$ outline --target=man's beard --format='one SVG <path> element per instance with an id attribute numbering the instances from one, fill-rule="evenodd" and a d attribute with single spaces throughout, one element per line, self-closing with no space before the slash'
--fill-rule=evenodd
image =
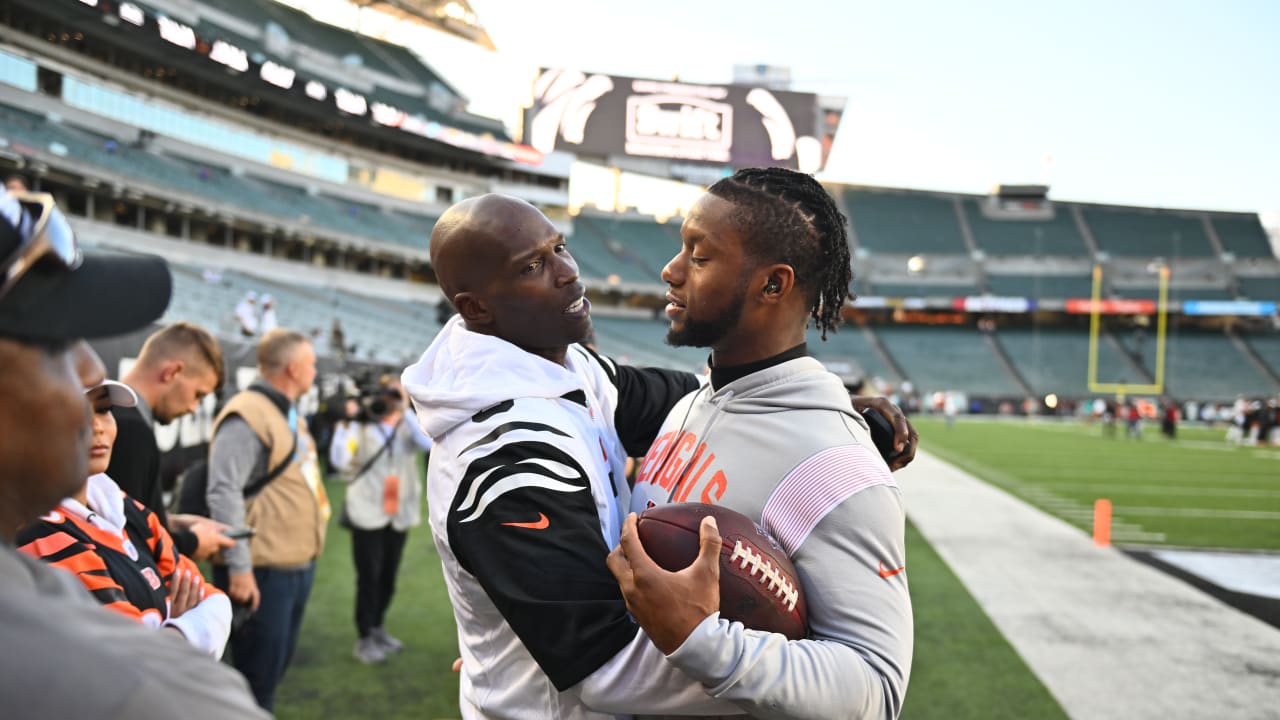
<path id="1" fill-rule="evenodd" d="M 676 347 L 712 347 L 721 340 L 736 326 L 744 309 L 746 293 L 745 282 L 736 290 L 734 298 L 726 309 L 716 317 L 710 320 L 694 320 L 686 307 L 684 327 L 678 330 L 673 326 L 667 333 L 666 344 Z"/>

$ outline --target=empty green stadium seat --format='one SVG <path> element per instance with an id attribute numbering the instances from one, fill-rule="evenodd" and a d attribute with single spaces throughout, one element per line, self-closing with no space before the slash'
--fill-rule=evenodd
<path id="1" fill-rule="evenodd" d="M 1213 217 L 1212 223 L 1225 251 L 1233 253 L 1240 258 L 1269 258 L 1274 257 L 1271 245 L 1259 218 L 1255 215 L 1236 217 Z"/>
<path id="2" fill-rule="evenodd" d="M 999 256 L 1021 255 L 1044 256 L 1088 256 L 1088 249 L 1078 231 L 1069 209 L 1065 206 L 1058 206 L 1053 220 L 1039 221 L 990 219 L 981 213 L 980 200 L 964 200 L 963 205 L 976 245 L 988 255 Z"/>
<path id="3" fill-rule="evenodd" d="M 944 326 L 922 327 L 904 325 L 877 327 L 875 331 L 891 356 L 914 384 L 918 392 L 926 394 L 936 391 L 962 391 L 975 395 L 1015 397 L 1022 395 L 1015 381 L 1002 367 L 998 358 L 975 329 L 968 327 L 950 327 Z"/>
<path id="4" fill-rule="evenodd" d="M 1200 219 L 1156 212 L 1122 208 L 1102 208 L 1090 207 L 1083 210 L 1087 223 L 1100 249 L 1116 256 L 1155 257 L 1209 257 L 1215 254 Z"/>
<path id="5" fill-rule="evenodd" d="M 999 296 L 1064 299 L 1069 298 L 1084 298 L 1091 297 L 1092 289 L 1092 279 L 1088 276 L 1036 275 L 1004 275 L 988 274 L 987 279 L 991 294 Z"/>
<path id="6" fill-rule="evenodd" d="M 908 254 L 924 253 L 935 254 L 968 254 L 951 199 L 920 193 L 877 192 L 859 189 L 846 189 L 844 197 L 860 247 L 877 252 Z"/>
<path id="7" fill-rule="evenodd" d="M 1237 281 L 1242 295 L 1252 300 L 1261 301 L 1273 301 L 1280 302 L 1280 277 L 1238 277 Z"/>

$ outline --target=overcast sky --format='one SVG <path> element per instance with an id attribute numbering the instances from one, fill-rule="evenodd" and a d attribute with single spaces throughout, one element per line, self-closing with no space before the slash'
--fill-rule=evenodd
<path id="1" fill-rule="evenodd" d="M 510 119 L 527 98 L 531 73 L 538 66 L 705 82 L 729 82 L 735 62 L 789 65 L 795 90 L 845 96 L 848 105 L 825 176 L 833 181 L 982 193 L 996 183 L 1049 182 L 1054 199 L 1213 209 L 1280 212 L 1280 1 L 1170 2 L 814 2 L 809 0 L 713 2 L 654 0 L 638 3 L 573 0 L 470 0 L 498 47 L 497 55 L 442 47 L 425 54 L 473 103 L 473 110 Z"/>

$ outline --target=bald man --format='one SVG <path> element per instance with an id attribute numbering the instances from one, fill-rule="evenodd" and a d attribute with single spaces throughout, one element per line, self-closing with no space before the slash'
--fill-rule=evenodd
<path id="1" fill-rule="evenodd" d="M 589 302 L 563 234 L 535 208 L 515 198 L 491 195 L 460 202 L 443 215 L 431 235 L 432 262 L 444 293 L 458 311 L 403 378 L 422 426 L 435 443 L 428 470 L 430 522 L 443 565 L 456 618 L 463 661 L 460 704 L 463 717 L 606 718 L 610 712 L 737 712 L 709 698 L 699 685 L 678 674 L 632 622 L 605 559 L 618 540 L 630 495 L 623 468 L 625 457 L 643 454 L 672 404 L 698 386 L 692 374 L 617 366 L 578 344 L 590 332 Z"/>
<path id="2" fill-rule="evenodd" d="M 458 628 L 462 659 L 460 705 L 463 718 L 607 718 L 615 714 L 741 714 L 737 707 L 709 697 L 703 686 L 681 674 L 632 622 L 619 589 L 605 562 L 610 548 L 616 546 L 632 493 L 623 473 L 624 458 L 644 455 L 674 404 L 699 386 L 693 374 L 617 365 L 579 344 L 590 332 L 589 301 L 563 234 L 532 205 L 511 197 L 488 195 L 458 203 L 441 217 L 431 235 L 431 259 L 443 292 L 458 312 L 440 332 L 418 362 L 406 369 L 402 382 L 415 403 L 419 423 L 435 443 L 428 471 L 430 523 L 443 565 Z M 903 441 L 911 430 L 900 410 L 883 401 L 873 406 L 892 420 Z"/>

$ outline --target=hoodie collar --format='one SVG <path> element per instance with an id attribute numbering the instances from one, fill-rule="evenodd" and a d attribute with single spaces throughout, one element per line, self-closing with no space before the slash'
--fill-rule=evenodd
<path id="1" fill-rule="evenodd" d="M 578 352 L 566 353 L 566 367 L 528 352 L 501 338 L 468 330 L 460 316 L 455 315 L 437 335 L 420 359 L 403 372 L 402 383 L 415 404 L 420 427 L 434 439 L 483 410 L 505 401 L 521 398 L 560 398 L 570 392 L 587 390 L 580 372 L 584 361 Z"/>
<path id="2" fill-rule="evenodd" d="M 712 366 L 710 380 L 713 390 L 718 390 L 730 383 L 751 374 L 793 359 L 808 356 L 807 343 L 803 342 L 798 345 L 773 356 L 760 360 L 738 365 L 720 367 Z"/>

